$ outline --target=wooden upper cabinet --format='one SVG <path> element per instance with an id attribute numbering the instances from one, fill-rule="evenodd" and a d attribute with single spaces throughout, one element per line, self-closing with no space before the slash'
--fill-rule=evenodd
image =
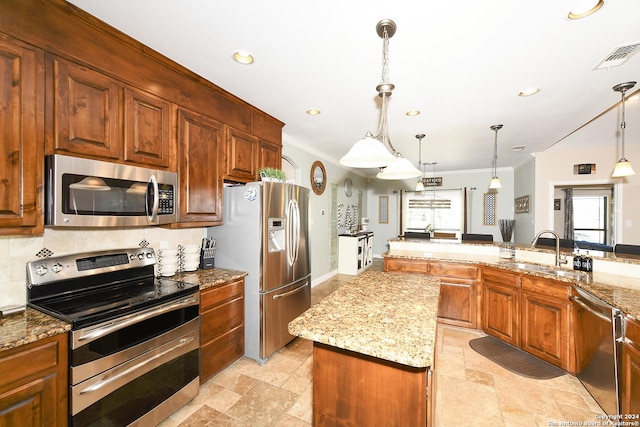
<path id="1" fill-rule="evenodd" d="M 172 147 L 171 140 L 171 104 L 159 97 L 125 86 L 124 93 L 124 161 L 133 163 L 160 168 L 175 170 L 175 151 Z"/>
<path id="2" fill-rule="evenodd" d="M 223 220 L 223 193 L 222 164 L 224 133 L 223 124 L 198 113 L 180 109 L 177 114 L 177 118 L 179 161 L 178 169 L 180 186 L 179 221 L 178 226 L 189 226 L 192 222 L 194 226 L 219 225 Z"/>
<path id="3" fill-rule="evenodd" d="M 282 164 L 282 146 L 261 139 L 259 140 L 258 157 L 258 169 L 268 167 L 277 168 L 281 168 Z"/>
<path id="4" fill-rule="evenodd" d="M 42 234 L 44 230 L 43 205 L 43 193 L 44 159 L 43 155 L 44 141 L 43 125 L 44 109 L 43 95 L 44 89 L 44 52 L 0 33 L 0 235 L 19 234 Z"/>
<path id="5" fill-rule="evenodd" d="M 122 158 L 122 129 L 120 117 L 120 106 L 121 86 L 120 82 L 94 70 L 51 55 L 47 55 L 47 79 L 52 89 L 47 89 L 47 150 L 49 154 L 56 152 L 110 160 L 118 160 Z"/>
<path id="6" fill-rule="evenodd" d="M 258 174 L 258 138 L 248 133 L 226 126 L 225 163 L 225 172 L 224 179 L 236 182 L 247 182 L 256 181 Z"/>

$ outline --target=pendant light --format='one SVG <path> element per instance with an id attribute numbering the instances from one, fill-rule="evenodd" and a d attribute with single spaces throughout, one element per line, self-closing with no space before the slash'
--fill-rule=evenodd
<path id="1" fill-rule="evenodd" d="M 421 148 L 422 140 L 425 136 L 425 134 L 418 134 L 414 136 L 418 139 L 419 147 L 419 163 L 418 163 L 420 170 L 421 174 L 420 179 L 417 183 L 414 191 L 418 192 L 419 191 L 424 191 L 425 187 L 424 188 L 422 166 L 423 166 L 421 158 Z"/>
<path id="2" fill-rule="evenodd" d="M 395 33 L 397 28 L 394 21 L 387 19 L 379 21 L 376 27 L 377 35 L 383 39 L 382 81 L 376 88 L 378 95 L 382 98 L 380 118 L 377 131 L 375 135 L 369 132 L 360 140 L 355 143 L 345 156 L 340 159 L 340 165 L 357 168 L 382 168 L 376 176 L 381 179 L 406 179 L 420 176 L 421 172 L 399 153 L 395 149 L 391 143 L 388 132 L 388 101 L 395 86 L 388 80 L 388 46 L 389 40 Z"/>
<path id="3" fill-rule="evenodd" d="M 497 189 L 501 188 L 501 184 L 499 179 L 497 176 L 497 135 L 498 131 L 504 126 L 501 124 L 497 125 L 493 125 L 489 128 L 495 132 L 494 148 L 493 165 L 492 163 L 493 175 L 488 189 Z"/>
<path id="4" fill-rule="evenodd" d="M 612 177 L 622 177 L 636 175 L 629 161 L 625 157 L 625 130 L 626 126 L 625 117 L 625 94 L 627 90 L 632 88 L 636 83 L 634 80 L 629 82 L 621 83 L 613 86 L 613 90 L 621 93 L 622 114 L 621 119 L 621 152 L 622 156 L 615 166 Z"/>

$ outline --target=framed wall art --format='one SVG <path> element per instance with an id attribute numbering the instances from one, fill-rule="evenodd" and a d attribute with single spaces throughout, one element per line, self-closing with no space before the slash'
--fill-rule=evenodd
<path id="1" fill-rule="evenodd" d="M 497 193 L 484 193 L 483 198 L 483 225 L 496 225 L 496 207 Z"/>

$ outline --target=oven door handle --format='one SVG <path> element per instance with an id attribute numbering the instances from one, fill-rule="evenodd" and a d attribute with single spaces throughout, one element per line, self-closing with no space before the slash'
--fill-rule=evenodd
<path id="1" fill-rule="evenodd" d="M 613 323 L 613 319 L 605 314 L 599 311 L 593 310 L 595 309 L 588 305 L 584 302 L 578 297 L 574 296 L 570 296 L 570 299 L 584 309 L 592 314 L 605 321 L 609 323 Z"/>
<path id="2" fill-rule="evenodd" d="M 128 326 L 167 312 L 194 305 L 198 303 L 198 296 L 196 295 L 191 297 L 178 300 L 178 301 L 139 313 L 134 314 L 98 327 L 93 329 L 89 329 L 80 336 L 77 340 L 79 342 L 90 340 L 94 340 L 104 335 L 124 328 Z"/>
<path id="3" fill-rule="evenodd" d="M 119 379 L 129 375 L 137 370 L 138 370 L 172 352 L 189 344 L 194 341 L 195 337 L 191 336 L 180 339 L 179 343 L 170 348 L 157 353 L 150 357 L 145 359 L 102 380 L 95 383 L 79 392 L 81 395 L 97 391 L 102 388 Z"/>

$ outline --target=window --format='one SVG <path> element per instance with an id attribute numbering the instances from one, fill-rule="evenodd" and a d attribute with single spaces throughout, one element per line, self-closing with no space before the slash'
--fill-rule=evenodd
<path id="1" fill-rule="evenodd" d="M 586 241 L 604 244 L 606 243 L 607 217 L 607 197 L 600 195 L 573 195 L 574 231 L 574 239 L 580 241 Z"/>
<path id="2" fill-rule="evenodd" d="M 410 191 L 404 192 L 403 205 L 405 231 L 410 231 L 425 232 L 429 226 L 435 231 L 442 232 L 454 232 L 459 236 L 462 220 L 462 199 L 460 190 L 429 190 L 422 192 L 416 192 Z"/>

